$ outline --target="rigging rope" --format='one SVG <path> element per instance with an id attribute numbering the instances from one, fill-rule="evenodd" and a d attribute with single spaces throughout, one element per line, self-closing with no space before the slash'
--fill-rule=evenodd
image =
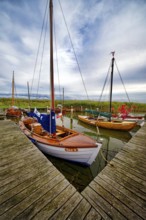
<path id="1" fill-rule="evenodd" d="M 110 71 L 111 63 L 110 64 L 107 75 L 102 89 L 101 95 L 99 97 L 98 105 L 101 101 L 101 97 L 102 98 L 106 83 L 107 83 L 108 77 L 110 72 L 109 71 Z M 120 79 L 122 83 L 127 97 L 130 104 L 130 99 L 126 90 L 126 87 L 125 86 L 122 78 L 119 70 L 115 59 L 115 65 L 117 69 L 118 73 L 120 77 Z"/>
<path id="2" fill-rule="evenodd" d="M 57 47 L 56 34 L 55 21 L 54 23 L 54 33 L 55 45 L 56 59 L 57 72 L 58 76 L 59 92 L 60 96 L 60 101 L 61 99 L 61 93 L 60 80 L 60 75 L 59 71 L 58 58 Z"/>
<path id="3" fill-rule="evenodd" d="M 42 37 L 44 27 L 46 16 L 47 11 L 48 7 L 48 0 L 46 2 L 46 6 L 44 15 L 43 22 L 41 30 L 40 38 L 39 41 L 38 48 L 37 52 L 36 57 L 34 68 L 32 82 L 30 92 L 30 98 L 32 94 L 33 82 L 34 84 L 34 78 L 36 71 L 36 69 L 38 58 L 40 48 Z"/>
<path id="4" fill-rule="evenodd" d="M 105 87 L 106 84 L 109 76 L 110 70 L 110 69 L 111 63 L 108 69 L 108 70 L 104 83 L 101 93 L 101 94 L 99 98 L 98 105 L 101 101 L 101 100 Z M 100 105 L 100 107 L 101 107 L 101 106 Z"/>
<path id="5" fill-rule="evenodd" d="M 111 162 L 107 160 L 104 155 L 102 149 L 100 149 L 100 153 L 104 161 L 109 165 L 113 167 L 115 166 L 111 163 L 109 163 Z"/>
<path id="6" fill-rule="evenodd" d="M 79 71 L 82 81 L 86 94 L 88 100 L 90 100 L 89 97 L 85 84 L 82 73 L 81 72 L 80 66 L 78 61 L 76 53 L 73 45 L 73 41 L 72 41 L 71 37 L 67 24 L 63 11 L 60 1 L 61 0 L 58 0 L 60 5 L 61 10 L 63 17 L 67 30 L 69 37 L 70 41 L 74 54 L 78 67 Z"/>
<path id="7" fill-rule="evenodd" d="M 125 86 L 122 78 L 119 70 L 117 66 L 116 60 L 115 59 L 115 64 L 120 77 L 122 83 L 125 90 L 125 92 L 129 101 L 129 104 L 131 102 L 127 92 L 126 89 L 126 87 Z"/>
<path id="8" fill-rule="evenodd" d="M 14 82 L 14 105 L 16 105 L 16 99 L 15 99 L 17 96 L 16 84 Z M 20 99 L 17 100 L 18 106 L 20 106 L 20 102 L 18 100 Z"/>
<path id="9" fill-rule="evenodd" d="M 40 79 L 42 67 L 43 57 L 44 53 L 44 49 L 46 37 L 47 30 L 47 26 L 48 14 L 47 15 L 46 24 L 45 28 L 45 32 L 43 41 L 43 45 L 41 57 L 40 67 L 39 72 L 38 86 L 37 89 L 37 96 L 38 98 L 38 93 L 39 89 Z"/>

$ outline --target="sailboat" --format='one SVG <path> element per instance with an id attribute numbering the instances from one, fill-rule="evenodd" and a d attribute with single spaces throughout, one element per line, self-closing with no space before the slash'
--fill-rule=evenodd
<path id="1" fill-rule="evenodd" d="M 6 116 L 11 117 L 21 117 L 22 115 L 22 110 L 18 108 L 18 107 L 14 105 L 15 103 L 14 91 L 15 89 L 14 90 L 15 86 L 14 76 L 14 72 L 13 70 L 12 83 L 12 104 L 10 108 L 6 109 Z"/>
<path id="2" fill-rule="evenodd" d="M 78 119 L 81 121 L 90 125 L 97 126 L 103 128 L 115 130 L 128 131 L 132 130 L 136 125 L 138 123 L 130 121 L 125 121 L 117 119 L 112 119 L 112 94 L 113 82 L 114 64 L 115 59 L 114 56 L 115 52 L 112 52 L 111 68 L 111 72 L 110 89 L 110 94 L 109 109 L 109 113 L 103 112 L 104 113 L 100 112 L 95 111 L 95 112 L 98 116 L 97 117 L 93 117 L 87 116 L 78 115 Z M 92 109 L 91 112 L 92 113 L 93 113 Z"/>
<path id="3" fill-rule="evenodd" d="M 64 126 L 60 126 L 56 125 L 55 107 L 54 80 L 54 73 L 53 50 L 53 4 L 52 0 L 50 0 L 49 10 L 50 14 L 50 82 L 51 104 L 50 113 L 40 114 L 36 109 L 28 116 L 32 117 L 24 117 L 20 120 L 19 125 L 20 128 L 29 139 L 43 152 L 49 155 L 67 160 L 73 162 L 81 163 L 87 165 L 91 165 L 95 159 L 103 143 L 98 142 L 95 140 L 83 134 L 78 132 L 71 129 L 65 128 Z"/>
<path id="4" fill-rule="evenodd" d="M 118 113 L 116 113 L 112 114 L 112 118 L 119 118 L 126 121 L 133 121 L 137 122 L 137 125 L 141 125 L 143 123 L 144 119 L 144 115 L 138 115 L 132 114 L 132 108 L 127 108 L 129 107 L 125 104 L 122 104 L 118 109 Z"/>

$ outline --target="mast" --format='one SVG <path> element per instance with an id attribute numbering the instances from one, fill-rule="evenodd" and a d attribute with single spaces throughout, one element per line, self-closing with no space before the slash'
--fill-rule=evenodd
<path id="1" fill-rule="evenodd" d="M 63 90 L 63 96 L 62 105 L 64 108 L 64 87 Z"/>
<path id="2" fill-rule="evenodd" d="M 29 82 L 27 82 L 28 94 L 28 99 L 29 109 L 30 107 L 30 97 L 29 86 Z"/>
<path id="3" fill-rule="evenodd" d="M 55 109 L 54 92 L 54 72 L 53 57 L 53 2 L 54 1 L 50 0 L 49 10 L 50 14 L 50 87 L 51 103 L 51 109 L 55 110 L 53 109 Z"/>
<path id="4" fill-rule="evenodd" d="M 12 83 L 12 106 L 14 106 L 14 72 L 13 70 Z"/>
<path id="5" fill-rule="evenodd" d="M 111 77 L 110 90 L 110 104 L 109 108 L 111 108 L 109 110 L 111 114 L 112 112 L 112 95 L 113 83 L 113 79 L 114 65 L 114 60 L 115 60 L 114 56 L 115 52 L 111 52 L 111 53 L 113 57 L 112 56 L 111 69 Z M 110 120 L 111 122 L 111 117 Z"/>

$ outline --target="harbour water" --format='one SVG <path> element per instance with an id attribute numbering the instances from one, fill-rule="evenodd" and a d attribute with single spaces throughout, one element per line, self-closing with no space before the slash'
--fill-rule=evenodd
<path id="1" fill-rule="evenodd" d="M 103 144 L 101 149 L 95 160 L 90 167 L 86 167 L 80 164 L 77 164 L 73 163 L 57 158 L 52 157 L 47 155 L 46 156 L 56 167 L 69 181 L 72 185 L 74 185 L 79 192 L 81 192 L 98 174 L 117 153 L 121 150 L 125 143 L 126 143 L 130 140 L 133 135 L 139 128 L 140 127 L 137 127 L 130 132 L 125 132 L 108 130 L 104 129 L 96 129 L 95 127 L 89 126 L 85 124 L 78 121 L 77 118 L 77 113 L 74 113 L 73 120 L 72 129 L 76 130 L 85 134 L 97 140 L 101 140 Z M 70 122 L 71 120 L 69 114 L 68 117 L 64 117 L 64 126 L 70 128 Z M 57 124 L 61 125 L 62 123 L 61 119 L 59 117 L 57 120 Z"/>

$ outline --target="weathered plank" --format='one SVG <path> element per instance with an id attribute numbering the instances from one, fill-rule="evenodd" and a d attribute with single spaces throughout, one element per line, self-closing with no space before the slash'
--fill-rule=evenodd
<path id="1" fill-rule="evenodd" d="M 106 200 L 104 196 L 106 195 L 104 193 L 101 195 L 95 191 L 95 190 L 91 188 L 93 187 L 88 186 L 82 193 L 82 194 L 89 202 L 97 211 L 102 217 L 104 219 L 116 219 L 116 218 L 120 220 L 125 219 L 127 218 L 125 217 L 112 206 L 114 205 L 112 205 Z"/>
<path id="2" fill-rule="evenodd" d="M 146 142 L 144 137 L 143 139 L 137 136 L 134 137 L 128 142 L 136 144 L 140 146 L 146 147 Z"/>
<path id="3" fill-rule="evenodd" d="M 146 175 L 143 174 L 145 174 L 144 170 L 143 172 L 138 169 L 137 170 L 134 166 L 133 168 L 130 163 L 127 163 L 127 160 L 125 164 L 124 161 L 124 160 L 118 158 L 114 158 L 112 161 L 112 165 L 115 165 L 113 166 L 118 167 L 126 171 L 127 172 L 128 172 L 136 176 L 140 179 L 144 181 L 145 182 L 143 182 L 145 186 L 146 179 Z"/>
<path id="4" fill-rule="evenodd" d="M 104 196 L 104 199 L 108 202 L 110 207 L 112 207 L 112 211 L 111 212 L 112 218 L 116 218 L 117 217 L 119 219 L 123 219 L 124 217 L 126 218 L 130 216 L 133 219 L 141 219 L 138 215 L 126 206 L 123 202 L 124 196 L 123 198 L 122 194 L 118 193 L 118 196 L 116 190 L 113 189 L 115 188 L 111 186 L 107 186 L 105 187 L 104 181 L 100 181 L 101 180 L 100 177 L 98 182 L 92 181 L 90 185 L 91 188 L 101 196 Z M 101 182 L 102 182 L 103 185 L 101 185 Z M 117 195 L 117 199 L 116 197 Z"/>
<path id="5" fill-rule="evenodd" d="M 120 174 L 122 173 L 116 172 L 115 173 L 113 166 L 112 169 L 109 169 L 109 166 L 107 169 L 107 166 L 104 170 L 104 174 L 110 178 L 111 179 L 115 181 L 115 182 L 119 182 L 123 187 L 132 192 L 138 197 L 139 197 L 145 201 L 145 196 L 143 192 L 141 191 L 142 190 L 133 185 L 133 183 L 131 179 L 125 177 L 125 175 Z"/>
<path id="6" fill-rule="evenodd" d="M 69 217 L 69 219 L 73 219 L 72 220 L 76 219 L 80 219 L 80 220 L 84 219 L 87 214 L 89 211 L 91 207 L 91 205 L 84 199 L 83 198 L 76 208 Z"/>
<path id="7" fill-rule="evenodd" d="M 17 125 L 10 121 L 2 121 L 0 128 L 0 135 L 4 136 L 0 144 L 0 176 L 1 180 L 0 185 L 0 219 L 4 220 L 5 219 L 28 219 L 35 218 L 46 219 L 50 218 L 54 219 L 58 218 L 63 219 L 68 217 L 73 219 L 75 215 L 76 216 L 84 218 L 87 213 L 88 213 L 91 206 L 76 190 L 65 178 L 39 150 L 22 134 Z M 86 211 L 84 211 L 84 207 L 86 207 Z"/>
<path id="8" fill-rule="evenodd" d="M 100 173 L 90 184 L 82 193 L 82 194 L 104 219 L 128 219 L 132 220 L 135 219 L 146 219 L 146 123 L 136 134 L 115 157 Z"/>
<path id="9" fill-rule="evenodd" d="M 117 220 L 130 219 L 146 219 L 146 144 L 146 124 L 142 127 L 130 141 L 102 171 L 81 194 L 77 191 L 40 151 L 22 134 L 17 125 L 9 121 L 0 121 L 0 134 L 1 138 L 0 149 L 0 176 L 1 180 L 0 185 L 0 219 L 4 220 L 15 219 L 66 219 L 85 219 L 83 220 L 95 219 L 99 220 L 104 219 L 113 219 Z"/>
<path id="10" fill-rule="evenodd" d="M 36 192 L 43 187 L 44 188 L 46 187 L 48 191 L 48 188 L 51 184 L 52 179 L 53 179 L 57 176 L 56 171 L 52 172 L 46 176 L 45 174 L 44 178 L 42 178 L 37 181 L 33 181 L 33 184 L 27 185 L 25 185 L 25 188 L 18 193 L 18 191 L 15 195 L 15 197 L 11 196 L 13 197 L 10 198 L 5 202 L 1 204 L 0 209 L 0 214 L 13 207 L 13 206 L 17 207 L 17 205 L 20 206 L 20 203 L 25 201 L 25 199 L 28 199 L 30 194 L 34 194 L 34 192 Z M 15 191 L 16 193 L 16 189 L 15 187 Z M 45 190 L 44 191 L 45 193 Z M 40 193 L 41 195 L 41 192 Z"/>
<path id="11" fill-rule="evenodd" d="M 124 151 L 124 149 L 119 153 L 122 153 L 117 156 L 119 156 L 123 154 L 124 154 L 127 159 L 128 162 L 129 159 L 134 160 L 132 161 L 136 163 L 134 164 L 137 164 L 139 160 L 140 157 L 141 159 L 141 166 L 142 168 L 146 168 L 145 159 L 144 150 L 142 155 L 140 152 L 139 155 L 137 151 L 137 154 L 134 154 L 134 152 L 131 152 L 126 149 Z"/>
<path id="12" fill-rule="evenodd" d="M 19 193 L 31 185 L 35 184 L 35 182 L 39 181 L 43 181 L 43 180 L 48 174 L 49 172 L 51 175 L 51 172 L 57 172 L 54 166 L 50 166 L 49 168 L 47 167 L 42 168 L 42 170 L 24 181 L 20 184 L 4 193 L 0 196 L 0 203 L 3 203 L 8 200 L 12 197 Z"/>
<path id="13" fill-rule="evenodd" d="M 92 207 L 84 219 L 85 220 L 101 220 L 102 218 L 97 211 L 93 208 Z"/>
<path id="14" fill-rule="evenodd" d="M 66 188 L 62 187 L 61 187 L 60 191 L 62 192 L 56 196 L 55 197 L 51 202 L 47 201 L 49 202 L 39 211 L 41 212 L 39 212 L 32 218 L 35 219 L 42 219 L 42 220 L 50 218 L 50 217 L 64 205 L 75 192 L 75 188 L 73 187 L 71 186 L 73 185 L 68 185 Z M 58 189 L 59 188 L 55 189 L 58 190 Z M 59 186 L 60 188 L 60 185 Z"/>
<path id="15" fill-rule="evenodd" d="M 146 216 L 146 210 L 143 209 L 140 205 L 135 202 L 132 201 L 131 198 L 130 198 L 122 192 L 114 185 L 108 183 L 102 178 L 100 178 L 100 174 L 97 178 L 96 176 L 96 181 L 91 183 L 92 188 L 96 189 L 97 187 L 96 183 L 97 184 L 105 190 L 109 193 L 113 195 L 114 195 L 114 201 L 112 198 L 112 203 L 115 203 L 115 207 L 117 207 L 121 213 L 127 217 L 128 217 L 129 214 L 131 218 L 133 215 L 133 219 L 139 219 L 139 215 L 141 217 Z M 133 211 L 134 209 L 134 213 Z"/>
<path id="16" fill-rule="evenodd" d="M 85 213 L 83 211 L 82 213 L 82 206 L 80 206 L 80 209 L 79 206 L 80 205 L 82 200 L 82 196 L 77 192 L 76 193 L 72 195 L 64 205 L 53 215 L 54 216 L 49 219 L 54 220 L 58 219 L 61 220 L 67 219 L 69 215 L 70 216 L 69 218 L 70 219 L 77 219 L 73 217 L 75 217 L 75 216 L 79 217 L 78 207 L 79 209 L 80 210 L 82 215 Z M 73 211 L 75 208 L 75 212 L 73 212 Z M 89 202 L 88 205 L 89 206 L 90 206 Z M 75 214 L 71 214 L 72 213 L 72 212 Z M 86 210 L 85 208 L 85 212 L 86 212 Z M 86 208 L 85 206 L 83 207 Z M 71 215 L 71 217 L 70 215 L 70 213 Z M 81 215 L 80 216 L 81 218 Z"/>
<path id="17" fill-rule="evenodd" d="M 106 173 L 102 172 L 97 176 L 99 177 L 105 181 L 108 185 L 108 186 L 110 185 L 122 193 L 131 200 L 144 209 L 146 209 L 146 208 L 145 204 L 146 205 L 144 200 L 139 197 L 133 192 L 132 192 L 126 188 L 122 185 L 121 186 L 121 181 L 117 181 L 112 179 L 113 178 L 109 178 L 111 177 L 104 174 Z M 98 181 L 95 177 L 95 181 L 97 182 Z"/>
<path id="18" fill-rule="evenodd" d="M 140 173 L 144 174 L 146 169 L 142 166 L 144 166 L 141 162 L 141 165 L 138 161 L 138 160 L 129 158 L 129 160 L 123 155 L 125 154 L 119 154 L 121 155 L 117 155 L 110 164 L 113 165 L 113 161 L 117 160 L 118 162 L 119 160 L 119 164 L 121 162 L 122 164 L 126 166 L 126 165 L 129 166 L 130 169 L 133 169 Z"/>

